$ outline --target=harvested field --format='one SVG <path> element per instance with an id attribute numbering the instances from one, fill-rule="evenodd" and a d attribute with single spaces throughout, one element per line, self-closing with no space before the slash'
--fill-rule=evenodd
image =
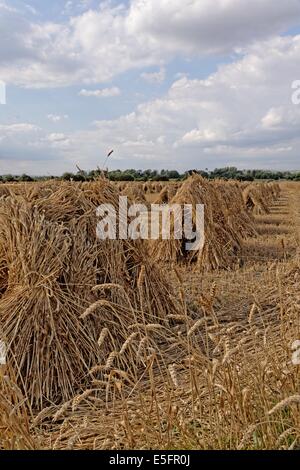
<path id="1" fill-rule="evenodd" d="M 300 381 L 297 345 L 300 340 L 300 183 L 242 183 L 205 180 L 195 175 L 182 184 L 147 185 L 130 183 L 125 186 L 101 180 L 91 183 L 48 183 L 1 188 L 0 211 L 0 336 L 7 346 L 7 363 L 0 373 L 0 449 L 296 449 L 300 447 Z M 160 240 L 148 242 L 140 240 L 96 240 L 95 208 L 101 203 L 110 203 L 116 208 L 120 192 L 137 202 L 205 204 L 205 243 L 203 249 L 195 253 L 185 253 L 179 240 Z"/>

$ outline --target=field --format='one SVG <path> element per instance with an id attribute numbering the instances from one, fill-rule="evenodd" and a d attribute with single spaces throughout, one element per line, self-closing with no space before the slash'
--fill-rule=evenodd
<path id="1" fill-rule="evenodd" d="M 51 182 L 0 186 L 0 337 L 6 346 L 6 364 L 1 366 L 0 383 L 0 449 L 300 449 L 300 182 L 243 183 L 206 180 L 194 174 L 184 183 L 111 183 L 103 179 L 88 183 Z M 96 208 L 101 202 L 117 206 L 120 193 L 148 207 L 150 203 L 205 204 L 205 244 L 201 252 L 185 253 L 180 240 L 96 240 Z"/>

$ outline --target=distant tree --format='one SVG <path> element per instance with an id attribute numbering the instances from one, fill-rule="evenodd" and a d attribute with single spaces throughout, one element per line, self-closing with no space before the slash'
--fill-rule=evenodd
<path id="1" fill-rule="evenodd" d="M 205 171 L 200 170 L 199 173 L 202 177 L 207 178 L 209 178 L 209 173 Z"/>
<path id="2" fill-rule="evenodd" d="M 97 178 L 101 175 L 101 173 L 100 169 L 95 169 L 97 170 L 92 170 L 86 174 L 86 179 L 87 181 L 91 181 Z"/>
<path id="3" fill-rule="evenodd" d="M 3 181 L 6 182 L 16 182 L 16 178 L 12 175 L 10 174 L 5 175 L 3 177 Z"/>
<path id="4" fill-rule="evenodd" d="M 187 176 L 190 176 L 194 174 L 199 174 L 199 170 L 195 169 L 192 169 L 185 172 L 186 177 Z"/>
<path id="5" fill-rule="evenodd" d="M 134 181 L 135 179 L 133 175 L 129 173 L 126 173 L 124 172 L 121 177 L 121 181 Z"/>
<path id="6" fill-rule="evenodd" d="M 74 173 L 73 180 L 77 182 L 83 182 L 87 180 L 86 176 L 83 172 L 79 172 L 75 174 Z"/>
<path id="7" fill-rule="evenodd" d="M 23 174 L 17 179 L 21 182 L 32 182 L 35 180 L 32 177 L 26 174 Z"/>
<path id="8" fill-rule="evenodd" d="M 109 179 L 113 181 L 154 181 L 166 181 L 170 180 L 183 181 L 193 174 L 199 174 L 206 178 L 213 179 L 218 178 L 226 180 L 234 179 L 241 181 L 252 181 L 256 179 L 269 180 L 277 180 L 282 179 L 295 180 L 299 180 L 300 174 L 299 172 L 287 172 L 278 171 L 278 172 L 263 170 L 240 170 L 235 167 L 227 167 L 223 168 L 217 168 L 212 171 L 207 169 L 203 170 L 193 169 L 181 174 L 176 170 L 166 170 L 164 169 L 160 171 L 150 169 L 142 170 L 129 169 L 123 170 L 118 169 L 108 172 Z M 62 180 L 88 181 L 92 180 L 101 175 L 101 170 L 97 169 L 87 173 L 81 171 L 74 175 L 73 173 L 64 173 L 61 178 Z M 7 175 L 3 177 L 3 181 L 13 181 L 16 179 L 11 175 Z"/>
<path id="9" fill-rule="evenodd" d="M 149 179 L 145 176 L 142 175 L 138 177 L 137 176 L 136 181 L 143 182 L 147 182 L 148 180 Z"/>
<path id="10" fill-rule="evenodd" d="M 294 175 L 293 180 L 296 181 L 300 181 L 300 172 L 295 174 Z"/>
<path id="11" fill-rule="evenodd" d="M 144 174 L 143 172 L 144 176 L 145 176 L 149 179 L 150 179 L 152 172 L 152 170 L 150 169 L 146 169 L 148 170 L 144 170 Z"/>
<path id="12" fill-rule="evenodd" d="M 167 175 L 169 179 L 176 179 L 180 178 L 180 175 L 178 171 L 174 170 L 169 170 L 171 171 L 166 171 L 166 177 Z"/>
<path id="13" fill-rule="evenodd" d="M 63 174 L 61 178 L 62 178 L 62 180 L 66 181 L 70 181 L 74 179 L 74 174 L 70 172 L 67 172 Z"/>
<path id="14" fill-rule="evenodd" d="M 153 177 L 152 176 L 151 181 L 169 181 L 169 177 L 166 175 L 157 175 Z"/>
<path id="15" fill-rule="evenodd" d="M 254 179 L 251 175 L 247 174 L 241 174 L 235 179 L 238 179 L 240 181 L 250 181 L 250 182 L 254 181 Z"/>

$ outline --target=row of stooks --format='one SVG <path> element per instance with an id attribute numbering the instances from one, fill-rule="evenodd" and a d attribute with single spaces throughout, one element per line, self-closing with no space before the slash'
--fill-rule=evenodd
<path id="1" fill-rule="evenodd" d="M 190 204 L 194 207 L 198 204 L 204 204 L 205 210 L 205 244 L 201 251 L 185 252 L 183 240 L 169 240 L 150 243 L 149 248 L 152 258 L 159 262 L 177 262 L 191 263 L 198 269 L 207 270 L 221 268 L 229 268 L 234 264 L 243 244 L 243 239 L 256 235 L 254 220 L 254 214 L 269 214 L 269 207 L 280 197 L 280 186 L 276 183 L 241 183 L 233 181 L 227 182 L 220 180 L 210 181 L 194 174 L 184 184 L 172 183 L 164 185 L 154 201 L 155 204 Z M 146 207 L 152 204 L 146 200 L 152 183 L 147 183 L 147 192 L 141 183 L 130 183 L 126 185 L 122 184 L 118 187 L 122 195 L 126 195 L 135 202 L 144 204 Z M 193 218 L 193 224 L 196 225 L 195 212 Z M 157 189 L 157 184 L 153 183 L 153 187 Z"/>
<path id="2" fill-rule="evenodd" d="M 177 240 L 161 240 L 156 247 L 140 241 L 121 240 L 100 242 L 95 235 L 96 216 L 95 209 L 100 203 L 110 203 L 117 207 L 119 193 L 114 184 L 104 180 L 76 185 L 69 183 L 48 183 L 32 185 L 19 185 L 14 189 L 3 188 L 0 203 L 0 335 L 7 348 L 6 359 L 14 378 L 30 409 L 41 410 L 49 405 L 68 401 L 79 391 L 89 387 L 93 378 L 89 371 L 96 365 L 113 361 L 118 355 L 118 367 L 126 369 L 141 348 L 141 329 L 153 325 L 169 326 L 174 321 L 173 317 L 182 314 L 180 296 L 174 290 L 157 262 L 172 261 L 193 262 L 198 269 L 227 268 L 241 246 L 243 237 L 255 236 L 252 209 L 249 205 L 249 197 L 257 207 L 258 194 L 267 208 L 280 195 L 277 185 L 254 185 L 245 198 L 242 185 L 235 182 L 210 182 L 194 175 L 182 185 L 170 201 L 176 203 L 205 204 L 205 244 L 201 253 L 186 254 L 181 251 L 182 244 Z M 140 338 L 140 342 L 124 345 L 133 336 Z M 100 378 L 105 376 L 105 370 L 100 372 Z"/>

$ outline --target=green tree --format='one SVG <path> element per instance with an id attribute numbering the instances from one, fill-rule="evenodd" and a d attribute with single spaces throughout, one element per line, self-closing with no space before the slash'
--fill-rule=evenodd
<path id="1" fill-rule="evenodd" d="M 5 175 L 3 177 L 3 181 L 6 182 L 16 182 L 16 178 L 12 175 L 10 174 Z"/>
<path id="2" fill-rule="evenodd" d="M 70 172 L 66 172 L 62 175 L 61 179 L 65 181 L 70 181 L 74 179 L 74 174 Z"/>
<path id="3" fill-rule="evenodd" d="M 32 177 L 26 174 L 22 174 L 18 179 L 19 181 L 24 182 L 32 182 L 35 180 Z"/>

